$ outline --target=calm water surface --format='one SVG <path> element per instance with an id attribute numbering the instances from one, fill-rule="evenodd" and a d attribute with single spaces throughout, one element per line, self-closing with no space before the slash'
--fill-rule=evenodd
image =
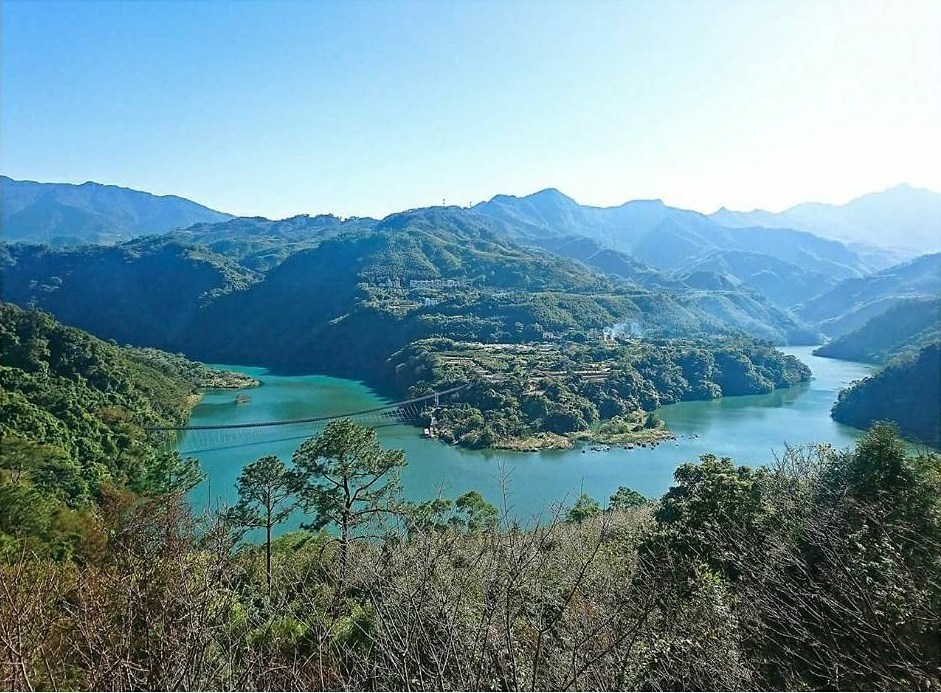
<path id="1" fill-rule="evenodd" d="M 654 498 L 670 487 L 674 468 L 707 452 L 731 457 L 741 464 L 759 465 L 791 445 L 828 441 L 839 447 L 851 445 L 862 432 L 836 423 L 828 415 L 839 389 L 871 372 L 870 365 L 812 356 L 812 347 L 782 348 L 810 366 L 814 376 L 809 383 L 765 395 L 724 398 L 707 402 L 686 402 L 660 408 L 659 414 L 680 440 L 649 449 L 594 451 L 571 450 L 530 453 L 467 450 L 420 437 L 420 429 L 399 424 L 376 429 L 383 446 L 405 450 L 408 464 L 402 475 L 406 497 L 417 501 L 442 494 L 451 498 L 473 488 L 526 523 L 554 504 L 568 503 L 583 490 L 603 502 L 622 484 Z M 235 404 L 235 391 L 208 391 L 191 416 L 191 425 L 223 424 L 312 417 L 354 411 L 387 403 L 362 383 L 323 376 L 275 376 L 263 369 L 226 365 L 261 379 L 263 386 L 245 391 L 251 398 L 248 403 Z M 193 492 L 191 500 L 197 508 L 235 501 L 234 483 L 242 466 L 265 454 L 275 454 L 287 461 L 303 439 L 321 429 L 291 426 L 271 429 L 246 429 L 224 432 L 186 432 L 179 438 L 178 450 L 198 458 L 209 479 Z"/>

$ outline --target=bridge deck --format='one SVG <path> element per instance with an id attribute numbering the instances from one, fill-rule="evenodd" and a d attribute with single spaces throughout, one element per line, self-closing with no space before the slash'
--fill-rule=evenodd
<path id="1" fill-rule="evenodd" d="M 452 394 L 465 389 L 469 385 L 462 385 L 426 395 L 381 406 L 344 413 L 305 418 L 231 424 L 225 424 L 190 426 L 186 425 L 178 426 L 158 426 L 144 427 L 148 431 L 189 431 L 239 429 L 271 427 L 313 423 L 322 423 L 341 419 L 362 417 L 364 415 L 396 411 L 425 401 L 434 400 L 436 403 L 441 396 Z"/>

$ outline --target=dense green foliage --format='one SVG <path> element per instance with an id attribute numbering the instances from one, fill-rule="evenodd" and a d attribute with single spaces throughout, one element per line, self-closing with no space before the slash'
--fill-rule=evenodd
<path id="1" fill-rule="evenodd" d="M 293 496 L 292 479 L 287 467 L 276 456 L 267 455 L 243 467 L 237 480 L 238 503 L 228 512 L 227 520 L 236 526 L 245 530 L 258 529 L 265 529 L 266 569 L 267 586 L 270 593 L 272 580 L 271 561 L 271 543 L 272 529 L 286 519 L 294 509 L 297 503 Z"/>
<path id="2" fill-rule="evenodd" d="M 402 450 L 382 450 L 374 430 L 360 426 L 349 420 L 330 421 L 321 434 L 304 442 L 292 456 L 292 484 L 301 506 L 313 518 L 305 528 L 319 530 L 331 525 L 339 529 L 341 574 L 345 569 L 352 533 L 360 526 L 374 522 L 390 510 L 390 503 L 402 493 L 398 470 L 406 464 Z"/>
<path id="3" fill-rule="evenodd" d="M 852 450 L 791 450 L 771 468 L 749 468 L 709 455 L 676 470 L 674 486 L 657 502 L 622 486 L 603 504 L 584 494 L 526 530 L 477 493 L 405 503 L 398 478 L 405 456 L 378 446 L 375 433 L 345 420 L 300 445 L 289 466 L 268 455 L 241 470 L 236 507 L 195 520 L 183 498 L 201 476 L 195 462 L 162 452 L 143 426 L 182 422 L 197 386 L 249 384 L 157 350 L 121 348 L 59 324 L 45 314 L 0 303 L 0 687 L 84 689 L 881 689 L 941 687 L 941 457 L 909 453 L 890 426 L 877 426 Z M 603 211 L 581 207 L 552 190 L 525 198 L 497 198 L 470 211 L 436 208 L 393 215 L 384 220 L 234 220 L 107 248 L 3 247 L 4 297 L 45 307 L 110 339 L 171 348 L 214 361 L 246 362 L 351 375 L 414 394 L 466 384 L 459 406 L 445 407 L 427 426 L 444 440 L 479 446 L 589 436 L 658 436 L 663 428 L 651 410 L 675 401 L 767 392 L 808 379 L 807 367 L 741 332 L 778 341 L 810 340 L 814 335 L 752 291 L 755 287 L 786 304 L 809 292 L 814 280 L 794 268 L 832 278 L 862 272 L 861 258 L 844 246 L 791 231 L 721 229 L 704 217 L 648 201 Z M 861 426 L 877 418 L 896 419 L 906 434 L 938 443 L 939 343 L 934 343 L 841 394 L 833 415 Z M 932 281 L 930 257 L 863 284 L 843 283 L 816 307 L 852 302 L 855 318 Z M 272 528 L 294 511 L 306 514 L 306 530 L 271 541 Z M 686 278 L 681 282 L 608 248 L 619 243 Z M 728 262 L 725 274 L 687 265 L 686 257 L 712 255 Z M 250 529 L 266 530 L 264 549 L 243 540 Z M 781 246 L 784 265 L 763 259 Z M 523 248 L 507 238 L 556 251 Z"/>
<path id="4" fill-rule="evenodd" d="M 164 441 L 146 433 L 144 426 L 177 425 L 185 420 L 198 383 L 190 378 L 205 372 L 191 364 L 185 371 L 172 368 L 179 358 L 168 355 L 159 367 L 154 367 L 154 354 L 119 348 L 73 328 L 62 326 L 45 313 L 23 310 L 6 303 L 0 305 L 0 453 L 0 551 L 16 540 L 57 552 L 74 550 L 89 509 L 107 488 L 125 488 L 144 493 L 165 493 L 190 487 L 200 478 L 193 464 L 161 450 Z"/>
<path id="5" fill-rule="evenodd" d="M 620 486 L 616 492 L 609 498 L 608 510 L 628 510 L 646 505 L 652 501 L 634 490 L 624 486 Z"/>
<path id="6" fill-rule="evenodd" d="M 765 348 L 754 363 L 746 362 L 757 352 L 742 339 L 700 364 L 694 355 L 678 379 L 671 372 L 677 347 L 651 346 L 649 354 L 604 353 L 602 337 L 632 335 L 653 339 L 710 337 L 746 332 L 779 341 L 812 339 L 793 320 L 748 291 L 697 289 L 648 276 L 665 286 L 655 292 L 545 251 L 514 245 L 477 215 L 453 209 L 430 209 L 393 215 L 370 227 L 365 221 L 340 222 L 332 217 L 278 221 L 234 220 L 225 224 L 242 244 L 259 242 L 258 253 L 280 240 L 315 246 L 294 252 L 262 277 L 204 248 L 188 248 L 169 237 L 141 239 L 115 248 L 84 248 L 66 252 L 20 246 L 6 247 L 4 293 L 24 303 L 35 302 L 100 335 L 128 342 L 178 350 L 212 362 L 257 363 L 286 370 L 304 370 L 360 378 L 384 389 L 402 392 L 414 385 L 437 386 L 454 375 L 404 378 L 400 364 L 429 339 L 447 339 L 489 345 L 513 345 L 560 354 L 551 370 L 569 372 L 569 376 L 542 383 L 545 368 L 521 364 L 523 379 L 506 385 L 502 411 L 486 392 L 475 395 L 468 410 L 448 413 L 461 421 L 440 421 L 445 437 L 471 445 L 487 445 L 535 435 L 581 433 L 608 419 L 683 399 L 764 392 L 803 380 L 807 375 L 764 372 L 759 364 L 779 358 Z M 613 368 L 611 379 L 577 379 L 576 372 L 590 371 L 598 361 L 637 362 L 640 368 Z M 198 239 L 211 232 L 198 226 L 184 233 Z M 537 446 L 562 444 L 556 437 L 539 441 Z M 323 228 L 305 241 L 304 230 Z M 354 232 L 334 233 L 365 223 Z M 103 299 L 116 291 L 119 300 Z"/>
<path id="7" fill-rule="evenodd" d="M 850 360 L 881 363 L 906 351 L 916 350 L 941 337 L 941 298 L 904 301 L 866 322 L 863 326 L 824 345 L 814 351 L 814 355 Z"/>
<path id="8" fill-rule="evenodd" d="M 915 352 L 906 353 L 892 360 L 881 370 L 841 391 L 832 411 L 833 418 L 842 423 L 860 428 L 866 428 L 878 421 L 894 421 L 905 435 L 934 446 L 941 446 L 941 341 L 937 341 Z"/>
<path id="9" fill-rule="evenodd" d="M 107 344 L 83 332 L 57 324 L 49 315 L 34 311 L 24 311 L 10 304 L 1 304 L 0 309 L 0 338 L 2 342 L 2 390 L 3 404 L 0 422 L 4 436 L 15 436 L 61 449 L 73 464 L 80 465 L 86 484 L 105 478 L 133 479 L 137 473 L 133 459 L 137 450 L 148 450 L 143 425 L 179 425 L 184 419 L 193 385 L 183 378 L 169 376 L 120 348 Z"/>
<path id="10" fill-rule="evenodd" d="M 721 396 L 765 393 L 809 379 L 810 371 L 793 357 L 785 356 L 765 343 L 741 338 L 694 342 L 685 340 L 624 340 L 565 345 L 487 345 L 441 340 L 418 341 L 393 357 L 398 385 L 414 395 L 468 385 L 454 397 L 460 404 L 444 409 L 433 424 L 434 432 L 446 441 L 478 447 L 505 446 L 509 442 L 546 433 L 566 435 L 594 429 L 599 423 L 679 401 L 710 399 Z M 545 439 L 531 443 L 536 447 L 559 442 Z"/>
<path id="11" fill-rule="evenodd" d="M 175 354 L 148 347 L 141 348 L 125 347 L 126 351 L 138 361 L 143 361 L 167 375 L 176 377 L 180 376 L 197 387 L 208 389 L 237 389 L 256 386 L 260 384 L 259 380 L 238 372 L 208 367 L 201 363 L 188 360 L 181 354 Z"/>
<path id="12" fill-rule="evenodd" d="M 772 467 L 752 469 L 710 456 L 677 469 L 674 486 L 654 505 L 622 487 L 606 511 L 591 497 L 580 496 L 564 521 L 549 519 L 524 532 L 507 516 L 497 523 L 494 510 L 479 495 L 400 506 L 405 515 L 394 523 L 374 523 L 371 531 L 351 536 L 345 551 L 328 535 L 297 532 L 272 542 L 270 589 L 264 549 L 236 542 L 226 522 L 196 525 L 171 498 L 148 503 L 107 498 L 87 528 L 103 545 L 80 563 L 23 555 L 0 562 L 0 686 L 10 689 L 483 690 L 935 690 L 941 683 L 937 666 L 941 652 L 941 456 L 909 453 L 891 427 L 872 429 L 853 450 L 841 452 L 826 446 L 790 451 Z"/>

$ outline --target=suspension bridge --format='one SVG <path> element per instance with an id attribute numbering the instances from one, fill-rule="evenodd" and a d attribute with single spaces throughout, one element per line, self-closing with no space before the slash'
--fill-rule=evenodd
<path id="1" fill-rule="evenodd" d="M 188 449 L 178 451 L 183 454 L 238 448 L 251 445 L 305 439 L 331 421 L 349 419 L 361 425 L 376 428 L 403 423 L 415 423 L 428 418 L 429 408 L 435 413 L 442 407 L 441 398 L 455 394 L 467 388 L 467 384 L 425 395 L 366 409 L 311 417 L 240 423 L 145 427 L 146 431 L 153 434 L 168 433 L 177 435 L 177 440 Z"/>

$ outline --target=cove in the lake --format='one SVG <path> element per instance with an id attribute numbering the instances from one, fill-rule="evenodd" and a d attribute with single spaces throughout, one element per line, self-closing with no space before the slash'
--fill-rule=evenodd
<path id="1" fill-rule="evenodd" d="M 613 447 L 606 451 L 554 450 L 531 453 L 467 450 L 422 437 L 420 428 L 396 424 L 376 429 L 384 447 L 404 449 L 409 464 L 401 474 L 406 497 L 415 501 L 440 496 L 453 497 L 474 489 L 524 523 L 537 516 L 545 517 L 553 505 L 569 503 L 582 491 L 604 502 L 622 484 L 651 497 L 658 497 L 670 486 L 675 468 L 708 452 L 731 457 L 740 464 L 757 465 L 769 462 L 787 446 L 827 441 L 837 447 L 850 446 L 862 432 L 833 422 L 828 413 L 840 389 L 871 372 L 870 365 L 812 356 L 813 347 L 782 348 L 808 365 L 814 374 L 809 383 L 763 395 L 724 398 L 703 402 L 686 402 L 662 407 L 658 413 L 678 438 L 653 449 L 626 450 Z M 249 391 L 249 402 L 235 404 L 235 392 L 209 390 L 194 410 L 189 424 L 196 426 L 317 417 L 369 408 L 387 403 L 362 383 L 319 375 L 276 376 L 261 368 L 224 366 L 262 379 L 262 386 Z M 177 443 L 180 452 L 197 458 L 209 478 L 190 496 L 195 508 L 235 502 L 235 480 L 244 465 L 266 454 L 276 454 L 287 462 L 302 440 L 322 429 L 309 425 L 216 432 L 185 432 Z M 296 528 L 299 517 L 283 528 Z"/>

